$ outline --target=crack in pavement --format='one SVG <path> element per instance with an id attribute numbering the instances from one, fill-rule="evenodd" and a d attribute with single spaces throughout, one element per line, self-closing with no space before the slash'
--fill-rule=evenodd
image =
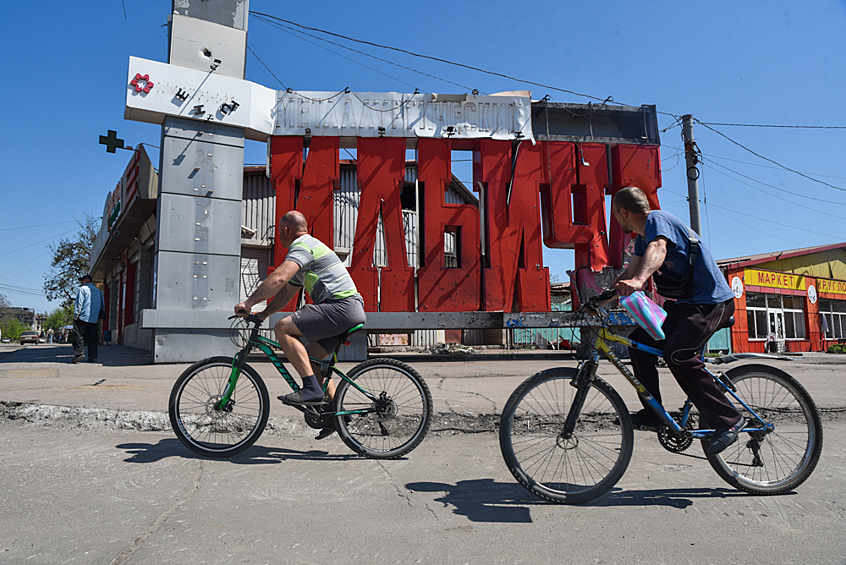
<path id="1" fill-rule="evenodd" d="M 416 508 L 407 493 L 414 492 L 407 489 L 402 489 L 396 485 L 393 477 L 382 461 L 376 460 L 377 463 L 389 479 L 389 484 L 395 488 L 397 495 L 405 500 L 409 507 Z M 424 508 L 433 515 L 436 521 L 440 521 L 436 513 L 424 502 Z"/>
<path id="2" fill-rule="evenodd" d="M 152 534 L 158 531 L 163 524 L 173 513 L 190 500 L 196 491 L 200 489 L 203 470 L 203 461 L 199 460 L 191 489 L 169 509 L 161 514 L 148 529 L 143 532 L 109 564 L 112 565 L 121 565 L 127 562 Z"/>

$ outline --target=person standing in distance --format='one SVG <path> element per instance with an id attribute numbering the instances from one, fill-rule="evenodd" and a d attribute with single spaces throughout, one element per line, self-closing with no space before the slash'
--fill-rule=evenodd
<path id="1" fill-rule="evenodd" d="M 85 358 L 83 338 L 88 346 L 88 362 L 96 362 L 98 354 L 98 324 L 101 310 L 105 310 L 104 295 L 94 284 L 90 275 L 86 274 L 80 278 L 81 285 L 78 290 L 75 302 L 73 318 L 74 333 L 73 342 L 74 358 L 71 363 L 77 363 Z"/>
<path id="2" fill-rule="evenodd" d="M 282 318 L 274 327 L 276 337 L 287 358 L 301 377 L 303 385 L 301 390 L 278 398 L 285 404 L 315 406 L 331 400 L 334 395 L 334 382 L 327 383 L 326 400 L 320 384 L 314 374 L 320 374 L 319 367 L 310 364 L 309 356 L 320 359 L 326 358 L 335 349 L 345 331 L 365 321 L 364 301 L 357 290 L 349 273 L 338 257 L 328 246 L 309 234 L 306 218 L 301 212 L 295 210 L 285 213 L 277 226 L 278 243 L 289 250 L 284 262 L 274 270 L 245 301 L 234 306 L 236 315 L 246 316 L 254 305 L 272 298 L 266 308 L 256 315 L 263 320 L 282 308 L 298 295 L 303 286 L 315 303 L 306 305 L 289 316 Z M 335 428 L 325 428 L 316 438 L 322 439 L 331 435 Z M 303 345 L 299 338 L 304 338 L 308 345 Z"/>
<path id="3" fill-rule="evenodd" d="M 613 200 L 612 212 L 625 233 L 637 233 L 634 253 L 628 266 L 617 279 L 614 287 L 620 295 L 626 296 L 643 289 L 653 274 L 675 276 L 678 281 L 686 276 L 689 269 L 693 269 L 692 277 L 680 292 L 682 297 L 664 304 L 667 315 L 663 328 L 666 338 L 660 342 L 653 339 L 640 327 L 631 334 L 630 339 L 662 350 L 665 361 L 681 387 L 698 409 L 708 425 L 716 430 L 708 449 L 709 454 L 720 453 L 736 440 L 746 421 L 724 395 L 705 368 L 700 353 L 712 334 L 730 319 L 734 311 L 733 293 L 708 250 L 699 240 L 694 266 L 690 265 L 693 232 L 676 216 L 661 210 L 651 210 L 646 195 L 637 187 L 625 187 L 616 193 Z M 635 376 L 656 400 L 661 403 L 657 369 L 654 356 L 629 348 Z M 661 423 L 657 415 L 644 403 L 644 409 L 631 415 L 634 426 L 657 426 Z"/>

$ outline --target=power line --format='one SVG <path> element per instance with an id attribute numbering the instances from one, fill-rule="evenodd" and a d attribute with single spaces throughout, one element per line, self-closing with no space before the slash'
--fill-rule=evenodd
<path id="1" fill-rule="evenodd" d="M 723 123 L 715 122 L 699 122 L 703 125 L 743 127 L 774 128 L 797 129 L 846 129 L 846 126 L 821 126 L 799 125 L 780 125 L 758 124 Z"/>
<path id="2" fill-rule="evenodd" d="M 415 57 L 443 63 L 526 84 L 566 93 L 607 103 L 620 104 L 613 101 L 613 97 L 602 98 L 594 96 L 518 78 L 501 73 L 490 71 L 469 65 L 427 55 L 423 55 L 399 48 L 353 38 L 325 30 L 302 25 L 295 22 L 260 12 L 249 11 L 251 15 L 258 16 L 282 22 L 303 29 L 328 35 L 349 41 L 374 47 L 398 52 Z"/>
<path id="3" fill-rule="evenodd" d="M 19 230 L 32 229 L 42 227 L 57 225 L 69 223 L 75 223 L 75 220 L 68 220 L 70 221 L 65 221 L 52 223 L 42 224 L 29 226 L 25 226 L 9 228 L 0 228 L 0 231 L 6 231 Z"/>
<path id="4" fill-rule="evenodd" d="M 71 233 L 77 230 L 75 229 L 70 230 L 62 233 L 34 243 L 29 245 L 28 245 L 0 254 L 0 257 L 34 246 L 57 238 Z"/>
<path id="5" fill-rule="evenodd" d="M 846 192 L 846 188 L 839 187 L 815 178 L 785 166 L 773 160 L 763 156 L 734 140 L 717 130 L 705 124 L 694 117 L 695 121 L 734 144 L 762 159 L 774 164 L 783 169 L 803 177 L 814 182 L 821 184 L 840 191 Z"/>
<path id="6" fill-rule="evenodd" d="M 752 166 L 774 170 L 782 170 L 784 168 L 767 165 L 760 163 L 756 163 L 715 155 L 708 153 L 704 153 L 700 151 L 701 155 L 714 159 L 714 158 L 732 162 L 750 165 Z M 824 177 L 842 180 L 846 180 L 846 177 L 816 173 L 805 172 L 805 174 L 813 175 L 819 177 Z M 668 146 L 662 145 L 662 147 L 670 147 Z"/>
<path id="7" fill-rule="evenodd" d="M 846 206 L 846 203 L 833 201 L 826 199 L 817 198 L 798 193 L 793 192 L 756 179 L 733 170 L 720 164 L 712 159 L 711 158 L 708 162 L 742 177 L 767 187 L 799 197 L 821 202 L 828 204 L 833 204 Z M 705 162 L 704 158 L 702 161 Z"/>
<path id="8" fill-rule="evenodd" d="M 742 184 L 769 196 L 787 202 L 791 204 L 811 211 L 817 213 L 840 219 L 842 218 L 842 214 L 834 214 L 815 209 L 789 200 L 785 198 L 767 192 L 759 188 L 739 180 L 721 171 L 714 169 L 714 171 L 733 180 L 735 182 Z"/>
<path id="9" fill-rule="evenodd" d="M 315 39 L 367 57 L 382 62 L 453 85 L 471 91 L 470 87 L 444 79 L 440 77 L 409 67 L 357 50 L 341 44 L 324 39 L 317 36 L 293 29 L 273 21 L 257 16 L 257 19 L 275 27 L 281 30 L 302 34 Z M 397 78 L 384 73 L 340 54 L 329 49 L 320 47 L 364 67 L 394 79 L 413 88 L 415 87 Z M 313 42 L 303 39 L 305 41 L 317 46 Z"/>

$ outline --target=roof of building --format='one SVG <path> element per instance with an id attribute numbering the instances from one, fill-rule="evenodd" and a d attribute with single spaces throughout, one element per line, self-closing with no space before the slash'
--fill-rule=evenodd
<path id="1" fill-rule="evenodd" d="M 720 267 L 734 265 L 741 267 L 751 266 L 763 263 L 824 252 L 836 249 L 842 248 L 846 249 L 846 242 L 841 243 L 810 247 L 745 256 L 734 258 L 718 260 L 717 263 Z"/>

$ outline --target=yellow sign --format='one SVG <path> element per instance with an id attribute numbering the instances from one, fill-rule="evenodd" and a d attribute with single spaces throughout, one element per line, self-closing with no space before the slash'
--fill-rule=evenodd
<path id="1" fill-rule="evenodd" d="M 804 276 L 788 273 L 782 273 L 747 269 L 744 273 L 746 286 L 754 286 L 785 289 L 805 291 L 805 283 Z"/>
<path id="2" fill-rule="evenodd" d="M 846 296 L 846 281 L 839 280 L 817 279 L 818 288 L 818 292 L 823 293 L 841 294 Z"/>

